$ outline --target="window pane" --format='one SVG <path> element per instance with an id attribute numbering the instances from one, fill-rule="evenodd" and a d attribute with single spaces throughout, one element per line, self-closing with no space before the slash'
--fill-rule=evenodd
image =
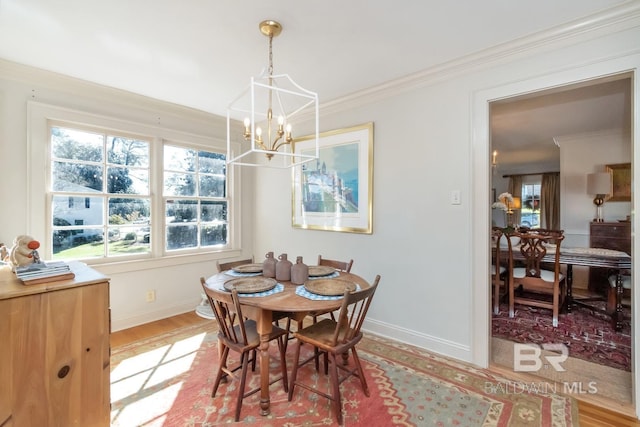
<path id="1" fill-rule="evenodd" d="M 51 127 L 51 131 L 52 155 L 54 158 L 95 162 L 101 162 L 103 159 L 104 139 L 103 135 L 90 132 L 55 127 Z"/>
<path id="2" fill-rule="evenodd" d="M 99 197 L 90 197 L 54 196 L 52 201 L 53 223 L 54 226 L 91 225 L 103 225 L 103 199 Z M 85 200 L 89 198 L 89 203 Z"/>
<path id="3" fill-rule="evenodd" d="M 130 166 L 149 167 L 149 144 L 147 141 L 143 141 L 121 137 L 111 136 L 107 136 L 107 157 L 109 163 Z"/>
<path id="4" fill-rule="evenodd" d="M 113 194 L 136 194 L 149 195 L 148 169 L 133 169 L 117 167 L 109 167 L 107 173 L 107 192 Z"/>
<path id="5" fill-rule="evenodd" d="M 227 226 L 225 223 L 220 225 L 207 225 L 202 227 L 201 236 L 201 246 L 205 246 L 224 245 L 227 243 Z"/>
<path id="6" fill-rule="evenodd" d="M 129 225 L 131 226 L 110 227 L 108 232 L 109 236 L 108 243 L 108 256 L 122 256 L 146 253 L 150 252 L 150 227 L 140 227 L 136 225 Z"/>
<path id="7" fill-rule="evenodd" d="M 225 197 L 225 177 L 218 175 L 200 175 L 199 192 L 199 197 Z"/>
<path id="8" fill-rule="evenodd" d="M 168 200 L 166 206 L 166 220 L 167 224 L 176 223 L 193 222 L 197 222 L 197 213 L 198 203 L 194 200 Z"/>
<path id="9" fill-rule="evenodd" d="M 176 226 L 175 225 L 167 227 L 167 234 L 166 238 L 167 242 L 167 249 L 171 250 L 197 247 L 197 225 L 182 225 Z"/>
<path id="10" fill-rule="evenodd" d="M 102 166 L 75 163 L 65 162 L 53 162 L 52 169 L 52 187 L 53 191 L 75 192 L 89 192 L 102 191 L 103 183 L 103 170 Z"/>
<path id="11" fill-rule="evenodd" d="M 54 229 L 52 233 L 53 251 L 53 259 L 67 259 L 90 258 L 100 257 L 104 256 L 104 245 L 102 232 L 102 228 L 90 228 L 68 229 Z M 58 220 L 57 224 L 63 224 L 65 220 Z"/>
<path id="12" fill-rule="evenodd" d="M 167 170 L 191 172 L 195 172 L 196 158 L 196 152 L 195 150 L 165 145 L 164 150 L 164 169 Z"/>
<path id="13" fill-rule="evenodd" d="M 128 198 L 109 198 L 109 225 L 140 224 L 150 224 L 150 200 L 146 199 Z"/>
<path id="14" fill-rule="evenodd" d="M 226 171 L 226 156 L 223 154 L 210 152 L 200 151 L 198 154 L 199 168 L 199 172 L 203 173 L 224 175 Z"/>
<path id="15" fill-rule="evenodd" d="M 200 219 L 204 222 L 211 222 L 216 221 L 227 222 L 227 202 L 222 202 L 202 201 L 200 207 L 201 211 Z"/>
<path id="16" fill-rule="evenodd" d="M 164 189 L 164 196 L 196 196 L 196 187 L 195 176 L 194 174 L 178 173 L 165 172 Z"/>
<path id="17" fill-rule="evenodd" d="M 522 189 L 522 199 L 520 225 L 527 227 L 536 228 L 540 228 L 540 189 L 541 185 L 537 183 L 533 184 L 523 184 Z"/>

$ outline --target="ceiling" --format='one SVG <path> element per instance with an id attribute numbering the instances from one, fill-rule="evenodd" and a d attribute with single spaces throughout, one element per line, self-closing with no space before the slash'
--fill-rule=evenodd
<path id="1" fill-rule="evenodd" d="M 629 133 L 631 126 L 631 78 L 628 74 L 599 79 L 491 103 L 490 114 L 492 149 L 497 151 L 498 174 L 543 172 L 560 171 L 560 149 L 554 140 L 560 137 L 602 131 L 618 130 Z"/>
<path id="2" fill-rule="evenodd" d="M 400 78 L 427 71 L 511 41 L 554 28 L 584 21 L 586 17 L 630 2 L 626 0 L 541 0 L 533 2 L 495 0 L 451 2 L 427 0 L 411 0 L 372 3 L 368 0 L 271 0 L 111 0 L 0 0 L 0 58 L 44 69 L 224 116 L 228 105 L 249 84 L 249 77 L 261 74 L 268 63 L 268 39 L 259 32 L 258 22 L 272 18 L 282 23 L 283 31 L 273 43 L 274 74 L 288 73 L 300 86 L 318 92 L 321 105 Z M 565 92 L 538 99 L 519 100 L 495 106 L 493 142 L 501 150 L 500 162 L 508 162 L 508 145 L 517 143 L 522 150 L 530 143 L 548 142 L 553 136 L 578 131 L 584 128 L 619 126 L 620 116 L 612 109 L 601 106 L 623 95 L 619 86 L 613 83 L 588 92 Z M 569 117 L 558 110 L 570 104 L 585 111 Z M 598 107 L 587 107 L 593 97 L 599 102 Z M 594 118 L 587 111 L 600 112 Z"/>

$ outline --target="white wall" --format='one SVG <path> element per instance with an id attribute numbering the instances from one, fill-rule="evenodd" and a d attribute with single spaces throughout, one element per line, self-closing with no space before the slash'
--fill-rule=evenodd
<path id="1" fill-rule="evenodd" d="M 606 171 L 605 164 L 631 163 L 631 150 L 630 135 L 626 135 L 618 131 L 608 131 L 579 135 L 573 135 L 556 138 L 560 146 L 561 178 L 561 224 L 567 236 L 565 244 L 573 246 L 589 246 L 589 224 L 596 215 L 593 199 L 594 195 L 587 194 L 586 187 L 586 174 Z M 603 205 L 603 214 L 605 221 L 613 222 L 620 219 L 625 219 L 631 212 L 631 202 L 608 202 Z"/>
<path id="2" fill-rule="evenodd" d="M 37 148 L 46 144 L 46 136 L 36 135 L 42 129 L 33 129 L 33 110 L 28 104 L 42 106 L 52 105 L 104 117 L 133 122 L 147 127 L 158 135 L 188 133 L 199 142 L 208 144 L 213 148 L 226 149 L 226 121 L 222 118 L 190 109 L 111 89 L 0 60 L 0 170 L 3 174 L 0 189 L 0 240 L 9 246 L 17 234 L 31 234 L 42 243 L 47 239 L 42 235 L 46 220 L 44 211 L 45 189 L 42 183 L 46 156 Z M 219 258 L 238 258 L 252 255 L 252 220 L 253 204 L 252 171 L 242 171 L 242 178 L 231 197 L 242 197 L 242 211 L 237 214 L 242 224 L 242 234 L 234 249 L 215 253 L 95 266 L 111 278 L 110 292 L 113 331 L 192 310 L 201 300 L 200 276 L 212 275 L 216 270 L 215 260 Z M 156 301 L 148 304 L 145 297 L 148 289 L 156 290 Z"/>

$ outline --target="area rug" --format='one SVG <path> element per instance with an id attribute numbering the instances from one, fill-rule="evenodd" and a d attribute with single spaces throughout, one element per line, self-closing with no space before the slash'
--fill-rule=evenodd
<path id="1" fill-rule="evenodd" d="M 623 311 L 623 329 L 617 333 L 613 328 L 609 317 L 596 311 L 581 307 L 573 309 L 571 313 L 560 313 L 557 327 L 552 327 L 552 316 L 551 310 L 547 309 L 520 305 L 516 305 L 515 316 L 511 319 L 508 314 L 508 304 L 500 304 L 500 314 L 492 316 L 492 336 L 520 343 L 561 343 L 567 345 L 569 352 L 569 356 L 627 371 L 631 371 L 631 338 L 630 311 L 627 307 Z M 600 308 L 604 308 L 603 301 Z"/>
<path id="2" fill-rule="evenodd" d="M 401 343 L 369 335 L 358 346 L 371 396 L 365 396 L 357 378 L 351 378 L 342 383 L 344 426 L 558 426 L 579 426 L 577 404 L 573 398 L 539 390 L 533 391 L 486 371 L 444 358 Z M 328 400 L 297 387 L 292 402 L 288 402 L 281 383 L 271 385 L 271 415 L 259 416 L 259 394 L 245 399 L 239 424 L 233 421 L 237 380 L 222 384 L 215 399 L 210 397 L 218 355 L 213 321 L 211 325 L 194 325 L 129 345 L 112 348 L 111 369 L 112 426 L 211 426 L 247 424 L 257 426 L 324 426 L 337 425 Z M 329 390 L 329 379 L 322 373 L 316 373 L 312 363 L 299 370 L 299 376 Z M 249 379 L 251 387 L 259 382 L 258 370 Z M 278 372 L 278 365 L 274 359 L 272 372 Z M 273 344 L 270 350 L 276 355 L 276 348 Z"/>

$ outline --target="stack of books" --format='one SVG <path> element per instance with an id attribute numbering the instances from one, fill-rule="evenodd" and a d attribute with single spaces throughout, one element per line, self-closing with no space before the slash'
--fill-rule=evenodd
<path id="1" fill-rule="evenodd" d="M 16 267 L 15 271 L 16 275 L 25 285 L 29 285 L 55 281 L 72 279 L 76 276 L 71 270 L 68 264 L 63 261 L 49 261 L 36 263 L 26 266 Z"/>

